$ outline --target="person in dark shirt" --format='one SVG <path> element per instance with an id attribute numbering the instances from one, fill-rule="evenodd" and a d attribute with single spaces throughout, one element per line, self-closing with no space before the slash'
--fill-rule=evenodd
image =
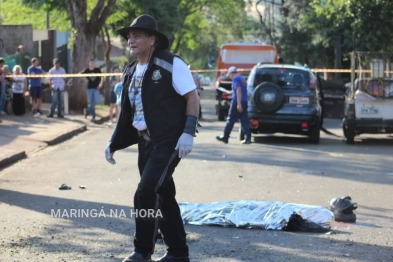
<path id="1" fill-rule="evenodd" d="M 89 114 L 92 115 L 92 120 L 94 121 L 96 116 L 95 107 L 99 99 L 100 93 L 100 89 L 102 88 L 103 84 L 104 78 L 103 78 L 99 76 L 86 76 L 87 80 L 88 80 L 87 91 L 88 104 L 88 108 L 84 108 L 83 112 L 84 110 L 85 119 Z M 96 61 L 92 60 L 89 63 L 89 67 L 82 72 L 80 73 L 85 74 L 98 74 L 102 73 L 100 69 L 95 67 L 95 62 Z"/>

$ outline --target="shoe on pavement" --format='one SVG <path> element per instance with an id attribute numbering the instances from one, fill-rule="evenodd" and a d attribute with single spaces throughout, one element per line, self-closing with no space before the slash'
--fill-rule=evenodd
<path id="1" fill-rule="evenodd" d="M 251 144 L 251 141 L 249 140 L 243 140 L 239 143 L 244 144 Z"/>
<path id="2" fill-rule="evenodd" d="M 53 118 L 53 115 L 52 114 L 48 114 L 47 117 L 49 118 Z"/>
<path id="3" fill-rule="evenodd" d="M 216 136 L 216 139 L 219 141 L 226 143 L 228 143 L 228 138 L 226 138 L 222 136 Z"/>
<path id="4" fill-rule="evenodd" d="M 35 117 L 39 117 L 41 114 L 38 110 L 33 116 Z"/>
<path id="5" fill-rule="evenodd" d="M 157 260 L 153 260 L 155 261 L 162 262 L 190 262 L 190 260 L 188 256 L 182 257 L 177 257 L 173 256 L 168 253 L 167 252 L 164 256 Z"/>
<path id="6" fill-rule="evenodd" d="M 64 116 L 62 115 L 58 115 L 58 118 L 64 118 Z"/>
<path id="7" fill-rule="evenodd" d="M 135 252 L 133 252 L 130 257 L 125 258 L 122 262 L 140 262 L 153 261 L 149 258 L 151 257 L 146 257 L 139 253 Z"/>
<path id="8" fill-rule="evenodd" d="M 334 215 L 335 221 L 346 222 L 356 222 L 356 215 L 352 211 L 357 209 L 357 203 L 353 202 L 350 196 L 345 196 L 343 197 L 333 198 L 330 202 L 330 211 L 332 211 Z"/>
<path id="9" fill-rule="evenodd" d="M 0 111 L 0 115 L 6 115 L 8 114 L 4 111 Z"/>
<path id="10" fill-rule="evenodd" d="M 84 117 L 87 118 L 88 114 L 87 109 L 85 108 L 83 109 Z"/>

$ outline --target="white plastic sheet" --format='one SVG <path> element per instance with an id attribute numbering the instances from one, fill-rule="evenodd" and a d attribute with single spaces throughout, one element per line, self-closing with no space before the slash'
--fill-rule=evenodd
<path id="1" fill-rule="evenodd" d="M 234 201 L 207 203 L 179 203 L 181 213 L 184 224 L 201 225 L 208 225 L 229 227 L 250 228 L 270 230 L 282 230 L 287 224 L 291 215 L 295 212 L 308 222 L 313 222 L 327 230 L 330 230 L 330 224 L 333 219 L 333 213 L 329 210 L 323 207 L 274 201 L 264 201 L 245 200 L 241 201 Z"/>

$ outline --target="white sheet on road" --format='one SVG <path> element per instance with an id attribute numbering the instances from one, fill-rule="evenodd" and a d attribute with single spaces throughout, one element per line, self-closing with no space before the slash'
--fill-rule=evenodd
<path id="1" fill-rule="evenodd" d="M 313 222 L 328 230 L 330 229 L 330 224 L 334 216 L 332 212 L 324 207 L 300 204 L 288 203 L 277 201 L 265 201 L 243 200 L 241 201 L 234 201 L 207 203 L 179 203 L 181 213 L 184 224 L 201 225 L 209 225 L 230 227 L 250 228 L 272 230 L 282 230 L 287 224 L 291 215 L 295 212 L 309 222 Z"/>

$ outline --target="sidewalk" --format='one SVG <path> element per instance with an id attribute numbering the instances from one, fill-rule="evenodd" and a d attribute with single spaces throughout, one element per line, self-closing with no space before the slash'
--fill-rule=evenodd
<path id="1" fill-rule="evenodd" d="M 31 154 L 46 147 L 62 142 L 79 133 L 86 131 L 88 127 L 92 127 L 109 120 L 109 111 L 107 106 L 101 105 L 96 105 L 97 121 L 91 122 L 89 115 L 86 119 L 84 115 L 71 113 L 62 118 L 57 118 L 55 113 L 55 118 L 48 118 L 45 116 L 49 113 L 50 103 L 43 103 L 42 110 L 43 114 L 39 117 L 33 117 L 32 112 L 28 112 L 23 116 L 8 115 L 1 117 L 2 123 L 0 123 L 0 169 L 19 160 L 27 157 Z"/>

